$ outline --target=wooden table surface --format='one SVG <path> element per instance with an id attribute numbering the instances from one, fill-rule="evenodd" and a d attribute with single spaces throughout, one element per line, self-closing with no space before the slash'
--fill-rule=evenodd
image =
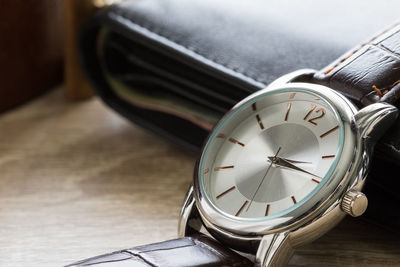
<path id="1" fill-rule="evenodd" d="M 181 150 L 168 142 L 128 122 L 107 108 L 96 98 L 87 101 L 70 103 L 66 101 L 62 89 L 57 89 L 34 101 L 0 116 L 0 266 L 60 266 L 88 257 L 112 251 L 176 237 L 178 215 L 185 192 L 191 180 L 192 171 L 196 156 Z M 348 218 L 325 237 L 297 251 L 290 263 L 291 266 L 400 266 L 400 244 L 399 237 L 356 219 Z"/>

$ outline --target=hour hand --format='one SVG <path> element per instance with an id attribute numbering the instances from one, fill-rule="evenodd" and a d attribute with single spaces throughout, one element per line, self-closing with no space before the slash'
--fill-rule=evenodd
<path id="1" fill-rule="evenodd" d="M 274 164 L 278 166 L 287 168 L 302 172 L 319 178 L 322 179 L 320 176 L 313 174 L 303 169 L 298 167 L 287 160 L 286 159 L 275 156 L 276 157 L 268 157 L 269 160 Z"/>

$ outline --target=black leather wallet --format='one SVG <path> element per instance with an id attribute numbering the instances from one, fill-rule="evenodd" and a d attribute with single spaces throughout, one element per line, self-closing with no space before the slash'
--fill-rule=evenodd
<path id="1" fill-rule="evenodd" d="M 101 11 L 87 23 L 82 31 L 80 42 L 82 64 L 97 93 L 107 105 L 130 120 L 191 150 L 198 151 L 209 131 L 219 118 L 236 103 L 251 93 L 264 87 L 279 76 L 301 68 L 321 69 L 353 46 L 360 43 L 394 22 L 398 16 L 399 3 L 395 1 L 376 2 L 354 1 L 339 1 L 331 2 L 282 0 L 278 1 L 198 0 L 185 1 L 169 0 L 136 0 L 123 2 Z M 398 230 L 400 226 L 400 216 L 397 211 L 400 197 L 396 192 L 400 185 L 396 172 L 400 166 L 400 129 L 399 122 L 383 142 L 394 144 L 389 150 L 386 146 L 378 146 L 370 177 L 366 189 L 371 204 L 365 217 L 377 223 Z"/>

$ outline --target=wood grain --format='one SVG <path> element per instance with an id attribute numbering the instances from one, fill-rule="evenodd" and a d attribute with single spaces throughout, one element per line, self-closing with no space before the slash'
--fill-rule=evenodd
<path id="1" fill-rule="evenodd" d="M 102 105 L 98 99 L 72 103 L 64 100 L 63 90 L 57 89 L 32 103 L 2 115 L 0 123 L 0 266 L 58 266 L 96 255 L 151 242 L 160 241 L 176 237 L 177 221 L 181 203 L 191 179 L 195 155 L 189 154 L 160 138 L 129 123 Z M 290 266 L 400 266 L 400 244 L 399 237 L 356 219 L 347 219 L 328 235 L 296 252 Z"/>

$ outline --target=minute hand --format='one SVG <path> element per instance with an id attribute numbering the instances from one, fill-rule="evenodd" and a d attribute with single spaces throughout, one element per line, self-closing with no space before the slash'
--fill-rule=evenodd
<path id="1" fill-rule="evenodd" d="M 303 169 L 298 167 L 291 163 L 289 161 L 279 157 L 275 156 L 276 157 L 268 157 L 270 161 L 278 166 L 279 166 L 295 170 L 317 177 L 321 179 L 323 179 L 319 176 L 314 174 L 307 171 Z"/>
<path id="2" fill-rule="evenodd" d="M 285 158 L 283 158 L 279 157 L 282 159 L 291 163 L 297 163 L 302 164 L 300 163 L 305 164 L 310 164 L 313 162 L 308 162 L 293 160 Z"/>

